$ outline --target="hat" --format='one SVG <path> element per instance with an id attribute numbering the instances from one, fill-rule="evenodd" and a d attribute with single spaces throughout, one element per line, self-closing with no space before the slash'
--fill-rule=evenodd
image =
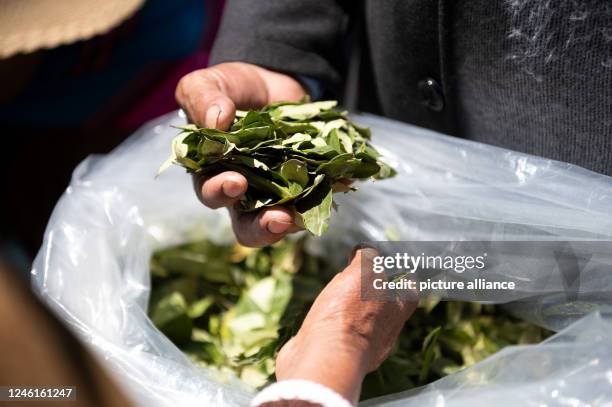
<path id="1" fill-rule="evenodd" d="M 109 31 L 134 14 L 143 4 L 145 0 L 0 0 L 0 58 L 7 58 L 18 53 L 26 53 L 45 48 L 51 48 L 89 38 Z"/>

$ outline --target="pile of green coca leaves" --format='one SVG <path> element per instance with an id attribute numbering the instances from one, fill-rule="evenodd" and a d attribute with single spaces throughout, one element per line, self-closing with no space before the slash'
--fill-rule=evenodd
<path id="1" fill-rule="evenodd" d="M 336 272 L 322 258 L 307 254 L 305 247 L 305 238 L 284 240 L 272 246 L 259 249 L 246 248 L 239 245 L 222 245 L 206 240 L 163 250 L 154 254 L 151 264 L 153 286 L 149 311 L 154 324 L 197 364 L 216 371 L 222 379 L 234 374 L 255 389 L 274 380 L 275 357 L 279 349 L 299 328 L 314 299 Z M 473 364 L 509 345 L 541 342 L 550 332 L 509 316 L 493 305 L 453 302 L 438 302 L 430 299 L 422 302 L 416 312 L 407 322 L 391 355 L 379 369 L 366 377 L 362 390 L 362 399 L 393 393 L 424 384 Z"/>
<path id="2" fill-rule="evenodd" d="M 271 104 L 258 111 L 238 112 L 229 131 L 201 128 L 191 125 L 181 127 L 182 131 L 173 141 L 171 157 L 160 167 L 160 173 L 174 163 L 184 167 L 194 174 L 211 175 L 225 171 L 237 171 L 248 179 L 249 189 L 237 207 L 241 212 L 250 212 L 265 207 L 280 205 L 294 209 L 296 216 L 296 222 L 315 235 L 321 235 L 326 231 L 333 205 L 332 193 L 351 190 L 348 180 L 370 178 L 383 179 L 394 175 L 394 170 L 379 160 L 380 155 L 369 143 L 370 129 L 360 127 L 348 120 L 345 112 L 333 110 L 336 105 L 336 101 L 324 101 L 309 103 L 305 100 L 301 102 L 281 102 Z"/>

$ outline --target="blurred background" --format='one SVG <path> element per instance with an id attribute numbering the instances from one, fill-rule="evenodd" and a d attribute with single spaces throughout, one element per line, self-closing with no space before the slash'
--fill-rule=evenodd
<path id="1" fill-rule="evenodd" d="M 3 135 L 3 155 L 0 174 L 2 189 L 0 231 L 0 261 L 26 274 L 42 240 L 45 226 L 55 204 L 67 186 L 73 169 L 88 155 L 109 152 L 146 121 L 177 108 L 173 91 L 180 77 L 191 71 L 207 65 L 208 55 L 216 33 L 224 4 L 224 0 L 1 0 L 0 5 L 0 125 Z"/>

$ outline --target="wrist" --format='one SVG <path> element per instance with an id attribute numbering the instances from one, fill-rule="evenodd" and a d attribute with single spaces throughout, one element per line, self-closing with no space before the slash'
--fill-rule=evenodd
<path id="1" fill-rule="evenodd" d="M 292 380 L 297 379 L 306 380 L 321 384 L 333 390 L 355 405 L 358 401 L 362 382 L 367 371 L 362 352 L 345 345 L 346 341 L 328 339 L 324 341 L 316 340 L 309 340 L 299 337 L 295 337 L 289 349 L 284 350 L 285 354 L 279 356 L 277 363 L 277 380 Z"/>

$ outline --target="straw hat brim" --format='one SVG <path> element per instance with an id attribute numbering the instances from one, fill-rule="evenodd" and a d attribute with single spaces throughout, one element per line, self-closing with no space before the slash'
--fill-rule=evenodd
<path id="1" fill-rule="evenodd" d="M 134 14 L 143 4 L 145 0 L 0 0 L 0 58 L 7 58 L 19 53 L 28 53 L 41 49 L 46 49 L 87 39 L 99 34 L 107 32 Z"/>

